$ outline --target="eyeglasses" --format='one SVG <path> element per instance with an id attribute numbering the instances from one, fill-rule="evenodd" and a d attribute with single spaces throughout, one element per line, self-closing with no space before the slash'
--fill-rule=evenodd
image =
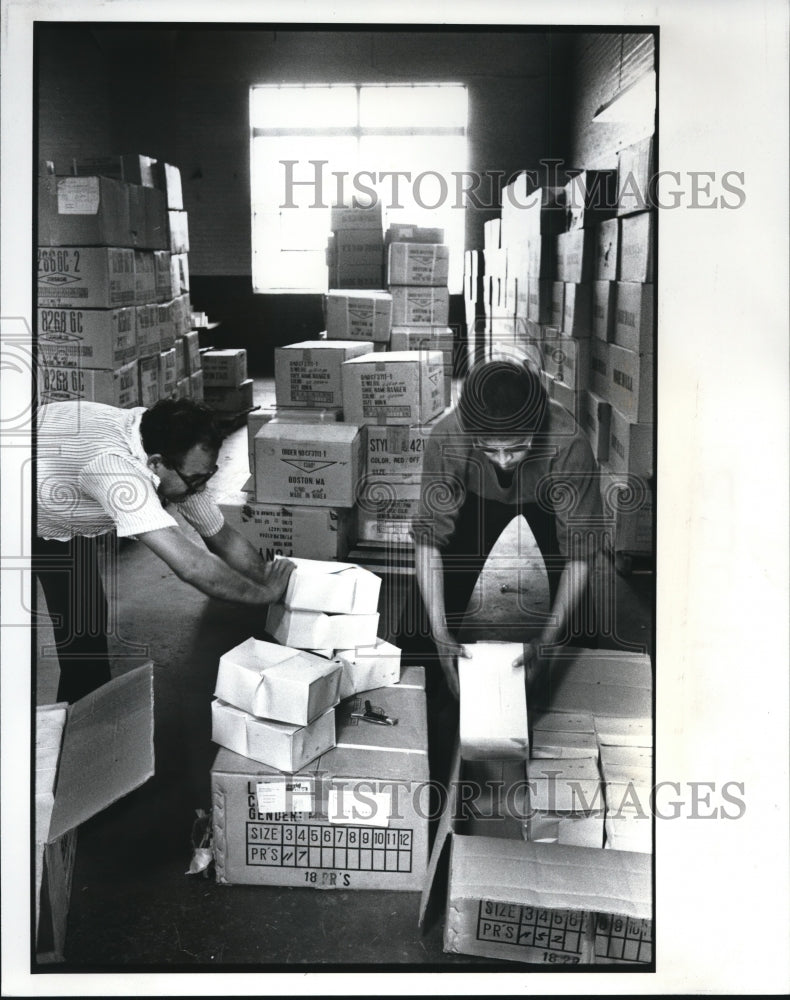
<path id="1" fill-rule="evenodd" d="M 186 476 L 181 472 L 174 463 L 171 467 L 178 475 L 187 488 L 187 493 L 194 493 L 207 483 L 218 472 L 218 467 L 216 464 L 209 472 Z"/>
<path id="2" fill-rule="evenodd" d="M 522 454 L 529 451 L 532 445 L 532 437 L 520 440 L 518 443 L 509 443 L 488 441 L 480 439 L 475 440 L 475 446 L 484 453 L 490 456 L 506 455 L 506 456 Z"/>

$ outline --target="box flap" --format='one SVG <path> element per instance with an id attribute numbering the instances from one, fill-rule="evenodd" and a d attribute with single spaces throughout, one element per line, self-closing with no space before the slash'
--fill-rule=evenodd
<path id="1" fill-rule="evenodd" d="M 153 663 L 148 663 L 113 680 L 71 705 L 64 737 L 58 780 L 48 842 L 52 842 L 144 783 L 154 772 Z"/>
<path id="2" fill-rule="evenodd" d="M 419 929 L 423 930 L 429 906 L 434 895 L 434 888 L 443 858 L 449 851 L 449 845 L 454 831 L 461 763 L 460 744 L 456 737 L 447 789 L 447 797 L 443 811 L 439 819 L 426 873 L 426 877 L 420 901 L 418 920 Z"/>

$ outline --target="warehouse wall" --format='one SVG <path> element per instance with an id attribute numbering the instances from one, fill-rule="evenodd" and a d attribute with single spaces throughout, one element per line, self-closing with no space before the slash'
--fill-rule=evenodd
<path id="1" fill-rule="evenodd" d="M 378 81 L 438 81 L 467 83 L 470 94 L 470 169 L 480 171 L 538 169 L 541 157 L 565 158 L 569 142 L 568 53 L 573 37 L 558 32 L 420 32 L 221 30 L 102 27 L 70 33 L 67 47 L 59 26 L 41 30 L 41 71 L 40 156 L 54 159 L 135 151 L 179 165 L 189 224 L 193 305 L 223 323 L 214 338 L 217 346 L 248 345 L 253 371 L 270 356 L 270 346 L 313 334 L 322 328 L 320 296 L 252 296 L 251 285 L 248 89 L 252 83 Z M 498 214 L 497 208 L 467 212 L 467 246 L 482 247 L 484 221 Z M 451 306 L 451 322 L 464 319 L 461 296 Z"/>

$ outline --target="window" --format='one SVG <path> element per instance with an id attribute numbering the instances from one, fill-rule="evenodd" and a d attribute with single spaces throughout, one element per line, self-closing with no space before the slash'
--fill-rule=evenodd
<path id="1" fill-rule="evenodd" d="M 370 204 L 375 196 L 382 204 L 385 228 L 392 222 L 443 228 L 450 251 L 450 292 L 460 293 L 462 286 L 464 235 L 463 173 L 467 167 L 467 88 L 456 84 L 372 85 L 339 85 L 315 86 L 254 86 L 250 93 L 253 285 L 255 292 L 324 292 L 327 288 L 326 248 L 330 229 L 330 207 L 335 204 Z"/>

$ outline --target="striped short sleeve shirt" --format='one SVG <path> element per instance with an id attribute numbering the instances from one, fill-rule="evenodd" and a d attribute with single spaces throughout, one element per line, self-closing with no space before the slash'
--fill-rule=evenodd
<path id="1" fill-rule="evenodd" d="M 94 536 L 116 530 L 119 537 L 128 537 L 165 527 L 177 526 L 177 520 L 163 507 L 157 492 L 159 478 L 148 466 L 140 434 L 140 423 L 145 407 L 123 409 L 92 402 L 80 401 L 48 404 L 40 407 L 37 440 L 37 534 L 42 538 L 66 541 L 77 535 Z M 201 492 L 171 505 L 204 537 L 211 537 L 223 527 L 223 515 L 208 492 Z"/>

